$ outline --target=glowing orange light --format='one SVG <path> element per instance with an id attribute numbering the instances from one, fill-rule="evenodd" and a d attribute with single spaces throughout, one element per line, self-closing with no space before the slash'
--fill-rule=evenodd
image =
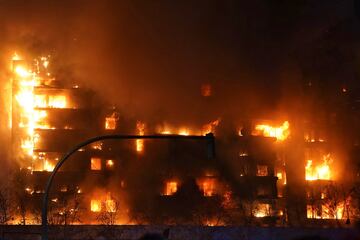
<path id="1" fill-rule="evenodd" d="M 91 170 L 101 170 L 101 159 L 96 157 L 92 157 L 91 160 Z"/>
<path id="2" fill-rule="evenodd" d="M 14 61 L 21 60 L 21 57 L 15 52 L 12 56 L 12 60 Z"/>
<path id="3" fill-rule="evenodd" d="M 331 206 L 331 210 L 326 204 L 323 204 L 318 208 L 311 205 L 307 205 L 307 218 L 320 219 L 343 219 L 345 211 L 345 206 L 344 202 L 341 202 L 335 206 Z"/>
<path id="4" fill-rule="evenodd" d="M 216 128 L 219 124 L 220 123 L 220 119 L 216 119 L 218 120 L 215 120 L 209 123 L 204 125 L 202 129 L 202 135 L 205 135 L 209 133 L 214 133 Z"/>
<path id="5" fill-rule="evenodd" d="M 328 155 L 323 156 L 323 162 L 320 164 L 316 166 L 315 167 L 312 160 L 307 160 L 307 163 L 305 167 L 305 179 L 309 181 L 316 180 L 331 180 L 331 171 L 329 163 L 332 161 L 330 154 L 326 154 Z"/>
<path id="6" fill-rule="evenodd" d="M 31 76 L 31 74 L 25 67 L 21 66 L 17 66 L 14 71 L 19 77 L 24 78 Z"/>
<path id="7" fill-rule="evenodd" d="M 215 195 L 216 186 L 216 182 L 215 179 L 210 178 L 206 178 L 198 182 L 198 185 L 199 187 L 202 191 L 204 196 L 206 197 L 210 197 Z"/>
<path id="8" fill-rule="evenodd" d="M 269 216 L 270 214 L 270 204 L 260 203 L 256 205 L 256 207 L 253 214 L 254 214 L 255 217 L 260 217 L 258 218 Z"/>
<path id="9" fill-rule="evenodd" d="M 137 127 L 138 135 L 143 136 L 145 132 L 145 124 L 143 122 L 139 121 L 138 120 L 136 127 Z M 136 142 L 136 151 L 140 153 L 144 151 L 144 140 L 142 139 L 137 139 Z"/>
<path id="10" fill-rule="evenodd" d="M 91 202 L 90 206 L 90 210 L 93 212 L 100 212 L 101 210 L 101 202 L 100 200 L 96 200 L 92 199 Z"/>
<path id="11" fill-rule="evenodd" d="M 165 188 L 164 195 L 168 196 L 172 195 L 176 193 L 178 189 L 178 183 L 175 181 L 168 181 L 170 182 L 166 182 Z"/>
<path id="12" fill-rule="evenodd" d="M 105 129 L 109 130 L 113 130 L 116 129 L 117 125 L 118 118 L 119 118 L 117 114 L 115 112 L 113 113 L 109 116 L 105 118 Z"/>
<path id="13" fill-rule="evenodd" d="M 111 169 L 114 165 L 114 161 L 110 159 L 108 160 L 106 160 L 106 167 Z"/>
<path id="14" fill-rule="evenodd" d="M 283 141 L 287 139 L 290 134 L 289 123 L 290 122 L 286 121 L 279 127 L 275 127 L 268 125 L 264 124 L 260 124 L 255 126 L 255 130 L 261 133 L 262 133 L 263 136 L 269 137 L 273 137 L 277 139 L 279 141 Z"/>
<path id="15" fill-rule="evenodd" d="M 47 160 L 45 160 L 44 165 L 44 171 L 52 172 L 55 166 L 53 166 L 55 165 L 51 163 Z"/>
<path id="16" fill-rule="evenodd" d="M 112 212 L 112 213 L 116 212 L 117 208 L 116 210 L 116 204 L 115 200 L 111 199 L 107 199 L 105 202 L 106 210 L 108 212 Z"/>
<path id="17" fill-rule="evenodd" d="M 180 135 L 186 136 L 190 135 L 190 130 L 186 128 L 181 128 L 178 133 Z"/>

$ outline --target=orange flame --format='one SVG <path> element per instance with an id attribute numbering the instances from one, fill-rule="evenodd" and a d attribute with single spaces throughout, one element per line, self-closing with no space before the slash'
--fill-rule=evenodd
<path id="1" fill-rule="evenodd" d="M 175 181 L 168 181 L 170 182 L 166 182 L 165 187 L 164 195 L 168 196 L 172 195 L 176 193 L 178 189 L 178 183 Z"/>
<path id="2" fill-rule="evenodd" d="M 307 160 L 307 163 L 305 167 L 305 179 L 309 181 L 316 180 L 331 180 L 331 171 L 329 163 L 332 161 L 330 154 L 326 154 L 328 155 L 323 156 L 323 161 L 320 165 L 316 166 L 313 165 L 313 161 L 311 160 Z"/>
<path id="3" fill-rule="evenodd" d="M 216 129 L 216 128 L 219 124 L 220 123 L 220 119 L 216 119 L 218 120 L 215 120 L 209 123 L 204 125 L 202 129 L 202 135 L 205 135 L 209 133 L 214 133 Z"/>
<path id="4" fill-rule="evenodd" d="M 270 214 L 270 205 L 268 204 L 262 203 L 258 203 L 260 204 L 257 204 L 255 208 L 253 213 L 255 217 L 260 217 L 258 218 L 269 216 Z"/>
<path id="5" fill-rule="evenodd" d="M 263 136 L 268 137 L 273 137 L 277 139 L 279 141 L 283 141 L 287 139 L 289 137 L 290 133 L 289 126 L 290 126 L 288 121 L 285 121 L 282 125 L 278 127 L 274 127 L 269 125 L 263 124 L 259 124 L 255 126 L 255 130 L 261 133 Z"/>
<path id="6" fill-rule="evenodd" d="M 15 107 L 11 110 L 17 115 L 18 127 L 21 132 L 19 141 L 21 150 L 19 155 L 26 156 L 30 159 L 34 159 L 34 150 L 35 146 L 40 140 L 40 135 L 36 133 L 35 129 L 54 129 L 54 127 L 50 126 L 47 121 L 47 110 L 36 109 L 39 108 L 64 108 L 68 107 L 67 98 L 63 95 L 52 95 L 36 94 L 34 88 L 43 84 L 44 78 L 40 74 L 43 69 L 48 67 L 49 63 L 49 57 L 42 57 L 40 59 L 34 59 L 35 64 L 28 67 L 24 63 L 19 55 L 15 53 L 12 58 L 13 62 L 13 85 L 15 86 L 13 89 L 13 95 L 15 100 L 14 105 Z M 48 171 L 52 171 L 54 166 L 49 162 L 44 162 L 42 170 Z M 40 61 L 43 68 L 40 72 L 39 63 Z M 9 121 L 13 124 L 13 118 Z M 51 74 L 47 73 L 48 77 Z"/>
<path id="7" fill-rule="evenodd" d="M 137 121 L 136 128 L 137 126 L 138 135 L 143 136 L 145 133 L 145 123 L 141 122 L 142 121 Z M 144 151 L 144 140 L 142 139 L 137 139 L 136 142 L 136 150 L 139 154 L 140 153 Z"/>
<path id="8" fill-rule="evenodd" d="M 98 200 L 92 199 L 90 204 L 90 208 L 91 212 L 100 212 L 101 210 L 101 200 Z"/>
<path id="9" fill-rule="evenodd" d="M 208 178 L 198 181 L 198 185 L 199 187 L 202 191 L 204 196 L 206 197 L 210 197 L 215 195 L 216 186 L 216 182 L 215 179 L 211 178 Z"/>
<path id="10" fill-rule="evenodd" d="M 119 118 L 117 114 L 115 112 L 113 113 L 109 116 L 105 118 L 105 129 L 109 130 L 113 130 L 116 129 L 117 125 L 117 122 Z"/>

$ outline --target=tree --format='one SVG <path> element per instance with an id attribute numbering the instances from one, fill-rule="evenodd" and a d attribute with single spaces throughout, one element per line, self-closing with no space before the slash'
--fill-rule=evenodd
<path id="1" fill-rule="evenodd" d="M 101 206 L 102 211 L 98 214 L 96 218 L 99 223 L 103 225 L 109 226 L 114 225 L 116 224 L 118 215 L 120 210 L 120 206 L 119 201 L 113 198 L 102 202 L 102 208 Z"/>
<path id="2" fill-rule="evenodd" d="M 12 211 L 12 207 L 13 207 L 11 199 L 11 192 L 9 188 L 5 187 L 1 187 L 0 192 L 0 224 L 8 224 L 10 220 L 14 219 L 11 217 Z"/>
<path id="3" fill-rule="evenodd" d="M 102 202 L 102 205 L 100 213 L 98 214 L 96 218 L 99 223 L 103 226 L 103 229 L 101 235 L 105 237 L 107 238 L 105 239 L 117 239 L 121 236 L 121 232 L 117 231 L 115 227 L 117 223 L 117 219 L 120 212 L 120 204 L 118 200 L 112 197 Z"/>
<path id="4" fill-rule="evenodd" d="M 64 194 L 58 197 L 59 198 L 54 198 L 49 206 L 49 220 L 48 220 L 50 224 L 59 225 L 65 225 L 63 226 L 71 225 L 75 223 L 81 223 L 81 213 L 83 209 L 81 207 L 81 200 L 78 194 L 74 193 L 70 193 L 68 194 Z"/>
<path id="5" fill-rule="evenodd" d="M 13 172 L 12 181 L 12 188 L 14 196 L 14 200 L 17 206 L 16 212 L 20 217 L 20 224 L 25 225 L 26 225 L 28 216 L 30 209 L 34 209 L 29 200 L 29 191 L 32 191 L 31 190 L 27 188 L 26 182 L 26 174 L 20 170 L 17 170 Z"/>

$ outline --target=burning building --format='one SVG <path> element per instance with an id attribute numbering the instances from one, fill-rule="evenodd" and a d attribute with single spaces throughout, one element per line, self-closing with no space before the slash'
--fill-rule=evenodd
<path id="1" fill-rule="evenodd" d="M 274 122 L 254 120 L 239 130 L 233 129 L 230 134 L 217 128 L 222 123 L 220 118 L 198 127 L 175 127 L 168 124 L 149 124 L 144 121 L 125 119 L 117 109 L 106 104 L 99 104 L 96 94 L 74 83 L 58 80 L 51 73 L 50 56 L 42 57 L 27 62 L 16 54 L 12 61 L 12 77 L 11 122 L 13 154 L 24 178 L 22 186 L 26 198 L 32 206 L 39 206 L 46 180 L 63 154 L 73 146 L 90 137 L 102 134 L 117 133 L 143 135 L 151 134 L 192 135 L 203 135 L 215 132 L 217 157 L 209 160 L 203 143 L 184 140 L 168 140 L 159 142 L 141 139 L 129 141 L 100 141 L 80 149 L 60 170 L 51 194 L 51 216 L 48 220 L 54 223 L 80 223 L 80 213 L 86 216 L 86 223 L 138 223 L 222 225 L 231 224 L 283 224 L 295 217 L 291 213 L 294 204 L 292 191 L 298 191 L 300 198 L 300 216 L 304 219 L 340 219 L 349 218 L 350 195 L 340 195 L 334 183 L 336 179 L 334 157 L 325 136 L 312 130 L 312 126 L 304 125 L 304 139 L 298 140 L 293 134 L 294 126 L 288 121 Z M 298 145 L 298 154 L 293 154 L 294 144 Z M 206 97 L 210 90 L 204 87 Z M 28 222 L 35 222 L 25 215 Z"/>

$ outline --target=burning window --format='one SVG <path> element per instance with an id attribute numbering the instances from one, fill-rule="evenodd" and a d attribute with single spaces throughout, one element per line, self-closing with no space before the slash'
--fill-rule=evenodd
<path id="1" fill-rule="evenodd" d="M 117 208 L 116 203 L 114 199 L 107 199 L 105 202 L 106 211 L 109 212 L 116 212 Z"/>
<path id="2" fill-rule="evenodd" d="M 59 153 L 51 152 L 35 152 L 33 155 L 32 164 L 33 162 L 33 170 L 36 171 L 45 171 L 52 172 L 60 156 Z"/>
<path id="3" fill-rule="evenodd" d="M 270 125 L 264 124 L 259 124 L 255 126 L 255 130 L 251 133 L 256 136 L 261 135 L 267 137 L 273 137 L 277 139 L 278 141 L 282 141 L 286 140 L 289 136 L 290 134 L 290 130 L 289 128 L 290 126 L 288 121 L 285 121 L 281 126 L 277 126 L 275 127 Z"/>
<path id="4" fill-rule="evenodd" d="M 91 212 L 100 212 L 101 210 L 101 200 L 96 200 L 92 199 L 90 205 L 91 205 L 90 208 Z"/>
<path id="5" fill-rule="evenodd" d="M 283 168 L 276 168 L 276 176 L 278 179 L 278 181 L 277 182 L 283 185 L 286 185 L 287 184 L 286 173 L 285 169 Z"/>
<path id="6" fill-rule="evenodd" d="M 215 195 L 216 185 L 216 179 L 210 178 L 204 178 L 206 179 L 201 179 L 197 181 L 197 183 L 200 189 L 205 197 L 210 197 Z"/>
<path id="7" fill-rule="evenodd" d="M 165 183 L 164 195 L 168 196 L 172 195 L 176 193 L 178 189 L 178 183 L 175 181 L 170 181 Z"/>
<path id="8" fill-rule="evenodd" d="M 47 125 L 46 119 L 47 117 L 47 111 L 43 110 L 34 110 L 33 115 L 34 113 L 34 118 L 35 126 L 34 126 L 35 128 L 44 129 L 49 129 L 51 128 L 48 123 Z"/>
<path id="9" fill-rule="evenodd" d="M 50 96 L 43 94 L 38 94 L 34 95 L 34 107 L 41 108 L 65 108 L 67 107 L 67 103 L 66 96 L 62 95 L 50 95 Z"/>
<path id="10" fill-rule="evenodd" d="M 34 98 L 34 106 L 38 108 L 46 108 L 47 104 L 47 100 L 46 95 L 35 95 Z"/>
<path id="11" fill-rule="evenodd" d="M 307 207 L 307 218 L 320 219 L 322 218 L 321 209 L 321 205 L 320 207 L 317 205 L 312 205 L 308 204 Z"/>
<path id="12" fill-rule="evenodd" d="M 91 170 L 101 170 L 102 166 L 101 168 L 101 159 L 96 157 L 92 157 L 91 160 Z"/>
<path id="13" fill-rule="evenodd" d="M 145 123 L 141 122 L 142 121 L 137 121 L 136 127 L 137 129 L 138 135 L 143 136 L 145 132 Z M 136 142 L 136 151 L 139 153 L 143 152 L 144 148 L 144 140 L 142 139 L 137 139 Z"/>
<path id="14" fill-rule="evenodd" d="M 270 204 L 264 203 L 257 203 L 253 211 L 253 215 L 256 217 L 266 217 L 271 215 L 271 208 Z"/>
<path id="15" fill-rule="evenodd" d="M 337 204 L 336 205 L 332 203 L 328 204 L 323 204 L 321 207 L 322 218 L 325 219 L 342 219 L 344 215 L 345 205 L 344 207 L 344 202 L 341 202 Z"/>
<path id="16" fill-rule="evenodd" d="M 307 218 L 324 219 L 342 219 L 344 214 L 344 202 L 340 202 L 340 203 L 336 205 L 336 206 L 332 204 L 328 205 L 327 204 L 315 205 L 307 205 Z"/>
<path id="17" fill-rule="evenodd" d="M 116 119 L 113 117 L 106 117 L 105 120 L 105 129 L 109 130 L 113 130 L 116 129 Z"/>
<path id="18" fill-rule="evenodd" d="M 55 95 L 53 96 L 49 96 L 48 103 L 48 107 L 53 108 L 65 108 L 66 106 L 66 97 L 62 95 Z"/>
<path id="19" fill-rule="evenodd" d="M 326 136 L 324 132 L 324 131 L 317 129 L 316 131 L 312 130 L 308 130 L 304 132 L 304 141 L 307 142 L 325 142 Z"/>
<path id="20" fill-rule="evenodd" d="M 308 132 L 304 132 L 304 140 L 307 142 L 315 142 L 315 136 L 314 131 L 306 131 Z"/>
<path id="21" fill-rule="evenodd" d="M 257 174 L 255 175 L 260 176 L 268 176 L 268 166 L 264 165 L 257 165 Z"/>
<path id="22" fill-rule="evenodd" d="M 277 187 L 277 191 L 278 197 L 283 197 L 284 195 L 284 190 L 285 190 L 284 186 L 287 184 L 286 179 L 286 173 L 285 169 L 281 168 L 276 168 L 276 176 L 278 179 L 276 183 Z"/>
<path id="23" fill-rule="evenodd" d="M 322 162 L 318 164 L 314 164 L 314 160 L 307 160 L 305 168 L 305 179 L 309 181 L 316 180 L 331 180 L 331 172 L 330 165 L 332 161 L 330 154 L 328 154 L 323 156 Z"/>
<path id="24" fill-rule="evenodd" d="M 43 170 L 45 171 L 52 172 L 54 169 L 55 165 L 48 160 L 45 160 L 44 162 L 44 166 Z"/>
<path id="25" fill-rule="evenodd" d="M 109 169 L 113 169 L 114 165 L 114 161 L 110 159 L 106 160 L 106 168 Z"/>
<path id="26" fill-rule="evenodd" d="M 109 130 L 113 130 L 117 128 L 117 123 L 119 119 L 119 117 L 117 113 L 118 112 L 113 112 L 112 114 L 106 117 L 105 118 L 105 129 Z"/>

